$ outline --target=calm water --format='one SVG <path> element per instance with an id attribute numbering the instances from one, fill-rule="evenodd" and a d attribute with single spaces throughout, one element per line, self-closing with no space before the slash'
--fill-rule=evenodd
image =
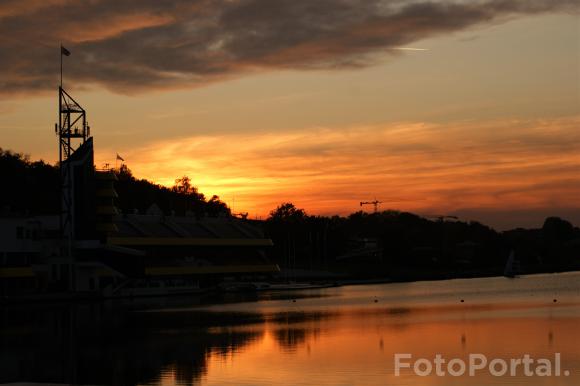
<path id="1" fill-rule="evenodd" d="M 66 306 L 7 307 L 1 310 L 0 355 L 0 383 L 17 382 L 95 384 L 190 385 L 402 385 L 580 385 L 580 272 L 550 275 L 535 275 L 515 279 L 495 278 L 355 286 L 257 295 L 213 296 L 195 300 L 179 298 Z M 470 352 L 483 354 L 490 358 L 521 358 L 525 353 L 534 358 L 553 358 L 555 353 L 561 353 L 561 369 L 571 371 L 568 377 L 523 377 L 523 370 L 515 377 L 493 377 L 483 370 L 475 377 L 420 377 L 405 369 L 399 377 L 394 374 L 395 353 L 409 353 L 415 358 L 434 358 L 437 353 L 448 359 L 457 358 L 467 359 Z"/>

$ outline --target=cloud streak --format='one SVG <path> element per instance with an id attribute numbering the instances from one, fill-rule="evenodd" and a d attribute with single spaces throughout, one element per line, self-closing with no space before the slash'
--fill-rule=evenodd
<path id="1" fill-rule="evenodd" d="M 253 72 L 284 69 L 337 69 L 367 66 L 376 62 L 386 51 L 393 55 L 401 54 L 399 48 L 430 37 L 460 31 L 476 25 L 499 22 L 518 16 L 549 12 L 578 12 L 576 0 L 411 0 L 407 1 L 355 0 L 205 0 L 185 1 L 127 0 L 79 2 L 70 0 L 24 0 L 4 2 L 0 7 L 0 94 L 41 92 L 53 89 L 58 78 L 58 43 L 62 41 L 74 53 L 66 62 L 67 78 L 83 85 L 97 85 L 122 93 L 131 93 L 155 89 L 196 87 Z"/>

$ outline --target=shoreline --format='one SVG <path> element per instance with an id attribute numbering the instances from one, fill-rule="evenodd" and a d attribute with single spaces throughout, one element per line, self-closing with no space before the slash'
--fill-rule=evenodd
<path id="1" fill-rule="evenodd" d="M 0 306 L 10 306 L 42 304 L 62 305 L 90 303 L 100 303 L 118 300 L 138 301 L 148 299 L 155 299 L 202 298 L 209 295 L 226 294 L 247 294 L 293 292 L 307 290 L 337 287 L 370 285 L 377 284 L 394 284 L 401 283 L 434 282 L 504 277 L 503 275 L 485 273 L 480 275 L 444 277 L 433 275 L 424 275 L 419 278 L 363 278 L 344 279 L 335 281 L 328 280 L 320 281 L 298 281 L 281 288 L 277 287 L 270 288 L 252 289 L 247 288 L 236 290 L 225 291 L 217 286 L 199 290 L 189 293 L 185 293 L 132 296 L 103 296 L 98 294 L 80 293 L 49 293 L 19 296 L 15 297 L 5 297 L 0 299 Z M 538 275 L 547 275 L 573 273 L 580 272 L 580 270 L 567 270 L 563 271 L 535 272 L 522 274 L 511 280 L 516 280 L 520 277 L 528 277 Z M 253 282 L 246 282 L 247 285 Z"/>

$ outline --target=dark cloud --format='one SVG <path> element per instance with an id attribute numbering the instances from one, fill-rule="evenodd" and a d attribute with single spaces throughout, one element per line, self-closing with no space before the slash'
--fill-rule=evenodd
<path id="1" fill-rule="evenodd" d="M 177 0 L 166 1 L 148 0 L 97 0 L 89 2 L 66 0 L 10 0 L 0 5 L 0 93 L 35 92 L 53 89 L 58 81 L 58 43 L 63 42 L 74 54 L 66 60 L 67 78 L 84 85 L 96 84 L 121 92 L 133 92 L 151 89 L 198 86 L 255 71 L 289 68 L 296 69 L 330 69 L 371 65 L 379 54 L 396 47 L 441 34 L 462 30 L 477 24 L 495 22 L 522 15 L 546 12 L 578 12 L 577 0 L 440 0 L 436 1 L 402 0 L 197 0 L 193 1 Z"/>

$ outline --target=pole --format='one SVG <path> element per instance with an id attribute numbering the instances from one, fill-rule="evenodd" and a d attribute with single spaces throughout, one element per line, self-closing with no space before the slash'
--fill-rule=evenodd
<path id="1" fill-rule="evenodd" d="M 60 86 L 62 89 L 63 65 L 63 61 L 62 46 L 62 42 L 60 45 Z"/>

